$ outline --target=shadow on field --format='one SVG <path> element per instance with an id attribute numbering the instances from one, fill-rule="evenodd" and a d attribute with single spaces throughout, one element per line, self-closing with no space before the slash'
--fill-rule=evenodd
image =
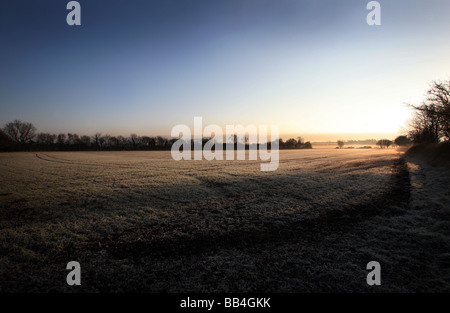
<path id="1" fill-rule="evenodd" d="M 44 260 L 30 266 L 23 272 L 11 273 L 10 277 L 4 277 L 2 288 L 6 291 L 126 292 L 270 292 L 375 291 L 365 284 L 366 266 L 374 254 L 366 239 L 360 240 L 366 230 L 363 224 L 375 217 L 388 219 L 394 216 L 404 214 L 408 207 L 410 193 L 409 175 L 403 159 L 399 158 L 394 162 L 389 184 L 380 188 L 377 197 L 355 205 L 337 205 L 334 209 L 318 210 L 313 215 L 309 210 L 302 215 L 294 215 L 278 219 L 263 214 L 254 220 L 247 220 L 245 215 L 227 229 L 217 230 L 199 227 L 188 222 L 168 222 L 155 231 L 154 225 L 132 229 L 88 242 L 74 242 L 67 245 L 63 252 L 54 253 Z M 65 285 L 65 265 L 74 258 L 82 264 L 83 285 L 75 289 Z M 222 224 L 241 208 L 239 202 L 229 209 L 228 216 L 211 208 L 207 220 L 224 219 L 215 223 Z M 392 281 L 401 286 L 407 278 L 397 271 L 387 269 L 383 278 L 389 282 L 389 275 L 395 275 Z M 212 183 L 205 180 L 204 184 L 217 189 L 227 197 L 233 195 L 224 184 Z M 281 194 L 268 192 L 267 196 L 258 200 L 263 203 L 268 200 L 275 201 Z M 308 196 L 304 195 L 291 200 L 298 201 L 308 201 Z M 201 214 L 191 221 L 201 221 Z M 379 291 L 397 290 L 388 287 Z"/>
<path id="2" fill-rule="evenodd" d="M 237 230 L 226 234 L 204 234 L 189 238 L 184 237 L 163 239 L 152 241 L 152 231 L 145 229 L 134 230 L 131 237 L 127 236 L 127 242 L 121 242 L 120 238 L 124 234 L 116 235 L 101 242 L 101 246 L 108 247 L 107 252 L 112 258 L 121 259 L 126 259 L 130 258 L 137 259 L 147 256 L 158 257 L 166 257 L 197 254 L 207 251 L 213 251 L 223 249 L 242 249 L 251 247 L 255 249 L 261 249 L 268 244 L 283 244 L 301 241 L 317 241 L 331 233 L 340 232 L 350 232 L 360 222 L 378 215 L 391 215 L 400 213 L 391 206 L 402 207 L 407 206 L 409 199 L 409 175 L 404 163 L 403 159 L 398 159 L 395 163 L 391 182 L 391 186 L 387 186 L 386 190 L 382 191 L 379 198 L 355 206 L 343 207 L 338 210 L 326 211 L 314 218 L 302 220 L 294 220 L 278 224 L 272 224 L 269 220 L 264 223 L 268 226 L 260 229 L 245 230 L 241 231 Z M 95 245 L 88 248 L 95 250 Z M 133 241 L 132 237 L 140 239 Z"/>

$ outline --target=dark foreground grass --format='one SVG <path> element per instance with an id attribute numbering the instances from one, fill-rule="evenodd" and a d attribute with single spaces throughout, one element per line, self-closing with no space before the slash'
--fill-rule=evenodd
<path id="1" fill-rule="evenodd" d="M 388 184 L 380 188 L 377 196 L 357 205 L 346 205 L 314 215 L 281 220 L 272 219 L 258 220 L 257 227 L 252 227 L 252 221 L 246 221 L 246 227 L 234 228 L 229 231 L 193 231 L 195 225 L 166 225 L 172 228 L 155 230 L 154 224 L 112 234 L 95 240 L 72 243 L 60 251 L 3 276 L 1 280 L 1 291 L 6 292 L 172 292 L 389 292 L 448 291 L 448 275 L 441 275 L 449 264 L 434 262 L 447 252 L 448 244 L 435 239 L 430 243 L 430 238 L 414 232 L 414 227 L 427 227 L 419 224 L 423 213 L 429 219 L 434 217 L 425 212 L 412 214 L 409 205 L 410 192 L 409 175 L 403 159 L 399 157 L 392 165 L 392 175 Z M 76 288 L 65 285 L 65 265 L 75 257 L 82 266 L 82 285 Z M 369 287 L 366 283 L 366 264 L 373 260 L 380 262 L 382 269 L 382 286 Z M 181 227 L 188 227 L 187 231 L 172 231 Z M 235 203 L 229 209 L 240 205 Z M 272 200 L 268 197 L 260 201 Z"/>
<path id="2" fill-rule="evenodd" d="M 333 151 L 325 155 L 318 152 L 291 152 L 284 154 L 279 173 L 268 175 L 251 171 L 252 164 L 240 165 L 202 164 L 195 168 L 163 161 L 164 154 L 136 155 L 137 164 L 128 162 L 134 155 L 95 155 L 94 161 L 106 158 L 102 163 L 83 159 L 84 155 L 54 154 L 37 158 L 33 155 L 22 155 L 15 170 L 4 184 L 6 201 L 1 206 L 4 228 L 0 233 L 0 256 L 4 263 L 0 271 L 0 291 L 5 292 L 353 292 L 426 292 L 449 291 L 450 241 L 450 216 L 444 206 L 436 207 L 423 200 L 419 206 L 411 204 L 412 192 L 407 164 L 394 154 L 367 156 Z M 66 284 L 66 264 L 73 260 L 80 262 L 82 271 L 82 286 L 71 287 Z M 368 261 L 379 261 L 382 272 L 382 286 L 368 286 L 366 282 Z M 14 191 L 19 186 L 22 191 L 28 190 L 28 197 Z M 22 170 L 25 161 L 37 163 Z M 177 179 L 181 182 L 173 188 L 170 179 Z M 36 179 L 35 190 L 28 183 Z M 14 189 L 6 184 L 17 181 Z M 14 170 L 13 163 L 4 170 Z M 139 160 L 150 158 L 144 164 Z"/>

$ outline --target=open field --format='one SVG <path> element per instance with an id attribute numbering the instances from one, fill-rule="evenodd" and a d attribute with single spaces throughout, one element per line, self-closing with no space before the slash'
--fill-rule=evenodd
<path id="1" fill-rule="evenodd" d="M 447 200 L 438 198 L 438 204 L 429 207 L 426 196 L 420 203 L 410 198 L 425 194 L 411 187 L 410 176 L 419 171 L 420 166 L 404 162 L 395 149 L 341 150 L 280 150 L 280 165 L 276 172 L 262 172 L 256 161 L 173 161 L 169 152 L 68 152 L 0 153 L 0 291 L 45 291 L 227 292 L 380 291 L 450 291 L 450 217 Z M 80 262 L 82 270 L 82 285 L 76 288 L 66 285 L 66 264 L 73 260 Z M 382 286 L 366 285 L 366 264 L 373 260 L 380 262 L 382 269 Z"/>

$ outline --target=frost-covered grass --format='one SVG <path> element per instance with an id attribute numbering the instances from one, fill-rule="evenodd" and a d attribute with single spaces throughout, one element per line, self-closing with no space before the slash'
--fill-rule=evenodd
<path id="1" fill-rule="evenodd" d="M 407 202 L 396 198 L 396 193 L 404 191 L 393 182 L 393 165 L 400 155 L 394 150 L 346 150 L 322 149 L 318 150 L 280 150 L 280 166 L 276 172 L 262 172 L 256 161 L 173 161 L 169 152 L 76 152 L 0 153 L 0 291 L 73 291 L 65 283 L 66 263 L 75 260 L 81 262 L 83 274 L 82 291 L 199 291 L 268 291 L 285 292 L 308 291 L 378 291 L 367 287 L 365 265 L 372 260 L 379 260 L 385 272 L 387 284 L 377 287 L 379 291 L 405 291 L 420 290 L 422 280 L 406 284 L 409 268 L 401 270 L 403 262 L 416 251 L 410 240 L 418 239 L 428 242 L 425 233 L 434 230 L 417 228 L 422 219 L 411 214 Z M 433 268 L 422 270 L 428 278 L 439 279 L 434 274 L 440 264 L 434 264 Z M 422 290 L 442 290 L 446 286 L 444 281 L 431 288 L 422 286 Z M 448 224 L 433 224 L 439 231 Z M 426 264 L 426 258 L 412 265 Z"/>

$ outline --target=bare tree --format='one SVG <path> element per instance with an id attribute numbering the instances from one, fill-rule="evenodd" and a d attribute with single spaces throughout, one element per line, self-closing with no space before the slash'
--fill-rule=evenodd
<path id="1" fill-rule="evenodd" d="M 56 140 L 58 145 L 64 145 L 66 140 L 66 135 L 61 133 L 58 135 Z"/>
<path id="2" fill-rule="evenodd" d="M 128 139 L 122 136 L 118 136 L 117 139 L 117 146 L 120 147 L 124 147 L 126 146 L 128 141 L 126 140 Z"/>
<path id="3" fill-rule="evenodd" d="M 46 135 L 48 134 L 45 133 L 38 133 L 36 137 L 36 143 L 39 144 L 45 144 L 46 139 Z"/>
<path id="4" fill-rule="evenodd" d="M 410 139 L 406 136 L 398 136 L 394 141 L 395 144 L 399 146 L 407 146 L 411 144 L 411 143 Z"/>
<path id="5" fill-rule="evenodd" d="M 382 139 L 376 142 L 378 143 L 375 143 L 381 147 L 379 148 L 388 148 L 394 143 L 390 140 L 386 139 Z"/>
<path id="6" fill-rule="evenodd" d="M 47 145 L 51 145 L 55 143 L 56 137 L 56 135 L 48 133 L 38 133 L 36 137 L 36 143 L 41 144 Z"/>
<path id="7" fill-rule="evenodd" d="M 439 119 L 435 112 L 433 108 L 424 104 L 419 107 L 415 107 L 416 111 L 413 118 L 410 122 L 410 130 L 408 135 L 414 143 L 438 143 L 440 140 L 440 126 Z"/>
<path id="8" fill-rule="evenodd" d="M 156 145 L 156 138 L 154 137 L 150 137 L 149 142 L 149 144 L 148 142 L 150 148 L 154 148 Z"/>
<path id="9" fill-rule="evenodd" d="M 439 81 L 433 81 L 430 90 L 428 90 L 426 102 L 434 110 L 434 114 L 437 115 L 440 126 L 441 135 L 447 139 L 450 139 L 450 80 L 445 82 Z"/>
<path id="10" fill-rule="evenodd" d="M 105 136 L 100 136 L 102 137 L 98 138 L 98 143 L 100 148 L 104 148 L 103 147 L 106 141 L 107 136 L 108 136 L 110 135 L 106 135 L 106 139 Z"/>
<path id="11" fill-rule="evenodd" d="M 166 144 L 167 139 L 166 141 L 166 139 L 160 136 L 156 137 L 156 145 L 162 147 L 164 147 Z"/>
<path id="12" fill-rule="evenodd" d="M 295 148 L 298 142 L 293 138 L 288 139 L 285 143 L 285 146 L 288 148 L 292 149 Z"/>
<path id="13" fill-rule="evenodd" d="M 100 139 L 102 135 L 101 133 L 95 133 L 93 137 L 92 137 L 94 145 L 97 147 L 100 147 Z"/>
<path id="14" fill-rule="evenodd" d="M 14 121 L 9 123 L 4 127 L 4 131 L 12 140 L 21 144 L 25 144 L 30 142 L 35 136 L 36 129 L 33 124 L 25 122 L 21 122 L 20 120 L 16 120 Z"/>
<path id="15" fill-rule="evenodd" d="M 81 137 L 80 140 L 80 141 L 84 146 L 89 147 L 91 143 L 91 137 L 85 135 Z"/>
<path id="16" fill-rule="evenodd" d="M 410 105 L 410 106 L 415 109 L 415 114 L 409 125 L 409 137 L 416 143 L 438 143 L 442 138 L 450 140 L 450 80 L 445 82 L 439 81 L 433 81 L 430 88 L 427 92 L 427 96 L 424 102 L 420 106 Z"/>
<path id="17" fill-rule="evenodd" d="M 117 137 L 113 136 L 109 138 L 110 145 L 109 143 L 109 145 L 114 148 L 118 148 L 119 146 L 119 141 Z"/>
<path id="18" fill-rule="evenodd" d="M 66 143 L 69 145 L 79 145 L 81 143 L 79 135 L 77 134 L 68 133 L 67 135 L 67 139 Z"/>
<path id="19" fill-rule="evenodd" d="M 133 133 L 130 136 L 130 141 L 134 149 L 135 148 L 137 147 L 139 142 L 139 138 L 137 134 Z"/>
<path id="20" fill-rule="evenodd" d="M 105 148 L 110 147 L 111 143 L 111 136 L 107 134 L 102 136 L 98 139 L 100 146 L 100 148 Z"/>
<path id="21" fill-rule="evenodd" d="M 141 136 L 142 144 L 149 148 L 151 147 L 152 140 L 153 139 L 147 136 L 143 136 L 142 138 Z"/>

